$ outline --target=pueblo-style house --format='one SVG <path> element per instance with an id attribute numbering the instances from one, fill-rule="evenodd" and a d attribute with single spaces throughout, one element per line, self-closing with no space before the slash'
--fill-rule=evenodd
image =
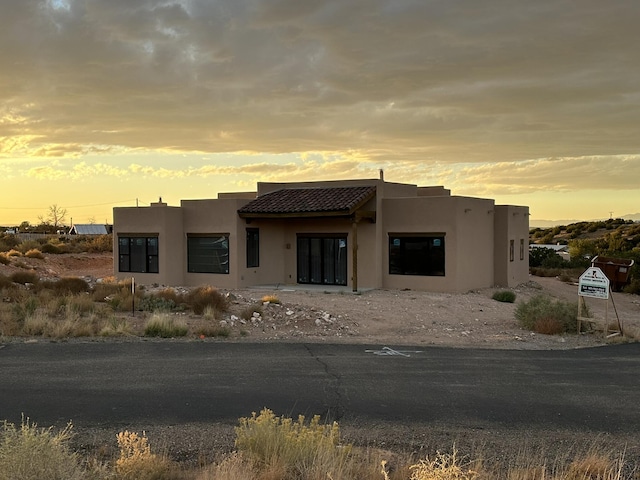
<path id="1" fill-rule="evenodd" d="M 161 201 L 146 207 L 114 207 L 114 274 L 120 279 L 135 277 L 136 283 L 193 286 L 205 284 L 229 289 L 253 286 L 332 285 L 355 291 L 359 289 L 410 289 L 439 292 L 460 292 L 492 286 L 512 287 L 528 280 L 528 246 L 529 212 L 526 206 L 497 205 L 490 199 L 454 196 L 445 188 L 386 182 L 382 178 L 369 180 L 326 181 L 295 183 L 258 183 L 256 193 L 220 193 L 217 199 L 182 200 L 179 206 L 169 206 Z"/>

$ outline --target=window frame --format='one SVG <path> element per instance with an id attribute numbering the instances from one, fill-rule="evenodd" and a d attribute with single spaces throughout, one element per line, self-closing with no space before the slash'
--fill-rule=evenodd
<path id="1" fill-rule="evenodd" d="M 388 275 L 401 275 L 435 277 L 446 277 L 446 234 L 438 232 L 433 233 L 410 233 L 406 234 L 394 233 L 388 233 Z M 418 258 L 411 256 L 412 246 L 422 245 L 423 253 L 425 244 L 427 248 L 426 256 L 418 254 Z"/>

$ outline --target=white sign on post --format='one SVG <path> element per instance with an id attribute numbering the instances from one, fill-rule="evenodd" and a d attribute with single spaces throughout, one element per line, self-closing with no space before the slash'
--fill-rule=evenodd
<path id="1" fill-rule="evenodd" d="M 578 294 L 579 296 L 605 299 L 609 299 L 609 288 L 610 282 L 609 280 L 601 269 L 597 267 L 589 267 L 579 278 L 579 287 Z"/>

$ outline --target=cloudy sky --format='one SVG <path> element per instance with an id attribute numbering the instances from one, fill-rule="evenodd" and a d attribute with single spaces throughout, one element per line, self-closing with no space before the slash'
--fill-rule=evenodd
<path id="1" fill-rule="evenodd" d="M 532 219 L 589 219 L 640 213 L 640 4 L 635 0 L 225 0 L 2 0 L 0 12 L 0 224 L 33 223 L 53 204 L 65 208 L 76 223 L 112 221 L 112 206 L 145 205 L 161 197 L 172 206 L 187 198 L 215 198 L 218 192 L 255 190 L 255 182 L 358 178 L 376 178 L 381 167 L 388 181 L 447 186 L 455 194 L 495 198 L 497 202 L 531 206 Z"/>

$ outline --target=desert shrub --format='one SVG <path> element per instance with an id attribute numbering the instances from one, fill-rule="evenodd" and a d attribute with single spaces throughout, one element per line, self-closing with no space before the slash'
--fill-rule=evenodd
<path id="1" fill-rule="evenodd" d="M 208 466 L 197 476 L 197 480 L 215 480 L 248 479 L 253 479 L 258 478 L 256 469 L 254 463 L 239 452 L 234 452 L 224 458 L 218 463 Z"/>
<path id="2" fill-rule="evenodd" d="M 171 462 L 163 456 L 152 453 L 146 436 L 143 432 L 141 436 L 134 432 L 123 431 L 117 434 L 117 440 L 120 453 L 115 465 L 115 469 L 119 479 L 128 480 L 159 480 L 177 478 L 177 476 L 171 474 L 172 467 Z"/>
<path id="3" fill-rule="evenodd" d="M 75 314 L 71 314 L 58 321 L 55 321 L 50 324 L 50 327 L 45 334 L 47 336 L 60 339 L 60 338 L 79 337 L 90 337 L 95 335 L 99 330 L 98 324 L 99 322 L 95 316 L 83 317 Z"/>
<path id="4" fill-rule="evenodd" d="M 220 312 L 226 311 L 228 307 L 227 300 L 216 288 L 209 286 L 202 286 L 193 290 L 186 296 L 185 300 L 196 315 L 202 315 L 206 307 L 211 307 Z"/>
<path id="5" fill-rule="evenodd" d="M 411 474 L 410 480 L 473 480 L 479 477 L 479 473 L 471 469 L 469 465 L 462 465 L 455 449 L 451 454 L 437 452 L 433 459 L 426 458 L 410 466 Z"/>
<path id="6" fill-rule="evenodd" d="M 21 257 L 24 255 L 20 251 L 15 249 L 11 249 L 5 254 L 9 257 Z"/>
<path id="7" fill-rule="evenodd" d="M 20 243 L 17 236 L 13 234 L 5 234 L 0 236 L 0 251 L 5 252 L 15 247 Z"/>
<path id="8" fill-rule="evenodd" d="M 32 295 L 29 295 L 25 297 L 13 304 L 13 315 L 18 322 L 23 323 L 25 319 L 29 316 L 34 314 L 38 307 L 38 301 L 36 297 Z"/>
<path id="9" fill-rule="evenodd" d="M 638 279 L 633 279 L 630 283 L 623 288 L 623 292 L 625 293 L 634 294 L 640 294 L 640 280 Z"/>
<path id="10" fill-rule="evenodd" d="M 43 479 L 52 480 L 78 480 L 86 478 L 76 454 L 72 452 L 68 445 L 72 435 L 71 424 L 57 433 L 50 428 L 46 429 L 39 428 L 28 419 L 23 419 L 20 429 L 5 421 L 3 427 L 0 439 L 0 480 L 39 480 Z"/>
<path id="11" fill-rule="evenodd" d="M 45 311 L 38 310 L 28 315 L 24 318 L 23 329 L 23 334 L 29 336 L 41 336 L 46 334 L 50 329 L 50 325 L 51 321 Z"/>
<path id="12" fill-rule="evenodd" d="M 41 252 L 48 254 L 61 254 L 66 253 L 66 251 L 64 247 L 64 244 L 60 244 L 58 245 L 51 243 L 45 243 L 41 248 Z"/>
<path id="13" fill-rule="evenodd" d="M 36 248 L 33 248 L 25 252 L 24 256 L 28 258 L 43 259 L 44 259 L 44 256 L 40 250 Z"/>
<path id="14" fill-rule="evenodd" d="M 113 336 L 126 336 L 132 334 L 132 329 L 130 323 L 125 319 L 119 319 L 115 317 L 109 317 L 99 332 L 99 335 L 108 337 Z"/>
<path id="15" fill-rule="evenodd" d="M 501 291 L 497 291 L 492 295 L 492 299 L 493 299 L 500 302 L 510 303 L 514 303 L 516 298 L 516 294 L 512 291 L 508 290 L 499 290 Z"/>
<path id="16" fill-rule="evenodd" d="M 165 314 L 156 313 L 148 320 L 143 331 L 145 336 L 167 338 L 178 337 L 185 336 L 188 332 L 188 328 L 184 322 L 175 318 L 175 317 Z"/>
<path id="17" fill-rule="evenodd" d="M 575 331 L 577 327 L 577 304 L 556 300 L 544 295 L 536 295 L 527 302 L 522 302 L 517 305 L 515 312 L 515 317 L 523 328 L 541 333 L 557 333 Z"/>
<path id="18" fill-rule="evenodd" d="M 112 252 L 113 248 L 113 239 L 112 235 L 108 234 L 106 235 L 101 235 L 89 238 L 85 242 L 84 250 L 88 252 L 93 253 Z"/>
<path id="19" fill-rule="evenodd" d="M 95 285 L 91 293 L 93 299 L 97 302 L 105 302 L 110 296 L 118 293 L 122 288 L 122 286 L 116 283 L 107 283 L 103 282 Z"/>
<path id="20" fill-rule="evenodd" d="M 277 417 L 270 409 L 263 409 L 258 416 L 254 412 L 250 418 L 241 418 L 236 429 L 236 448 L 258 464 L 261 470 L 270 472 L 270 478 L 278 478 L 282 480 L 305 478 L 333 478 L 334 480 L 352 478 L 348 473 L 350 466 L 349 457 L 351 445 L 340 446 L 340 436 L 338 423 L 321 424 L 319 416 L 314 416 L 307 425 L 304 416 L 299 416 L 296 422 L 289 418 Z"/>
<path id="21" fill-rule="evenodd" d="M 550 268 L 538 267 L 530 268 L 530 273 L 535 276 L 544 277 L 554 277 L 558 276 L 562 274 L 562 270 L 559 268 Z"/>
<path id="22" fill-rule="evenodd" d="M 177 306 L 175 302 L 169 299 L 162 298 L 164 297 L 152 295 L 142 297 L 139 301 L 138 306 L 139 310 L 153 312 L 157 311 L 162 312 L 169 312 L 177 308 Z"/>
<path id="23" fill-rule="evenodd" d="M 30 284 L 37 284 L 39 281 L 39 276 L 35 272 L 31 271 L 19 271 L 11 274 L 10 278 L 14 283 L 25 284 L 29 283 Z"/>
<path id="24" fill-rule="evenodd" d="M 50 283 L 51 288 L 60 294 L 64 295 L 67 294 L 74 294 L 85 293 L 89 291 L 90 287 L 86 280 L 78 277 L 64 277 Z"/>
<path id="25" fill-rule="evenodd" d="M 18 244 L 15 248 L 23 254 L 24 254 L 30 250 L 39 249 L 40 249 L 41 245 L 38 241 L 32 240 L 25 240 Z"/>
<path id="26" fill-rule="evenodd" d="M 7 265 L 10 263 L 10 260 L 8 256 L 4 253 L 0 253 L 0 264 Z"/>
<path id="27" fill-rule="evenodd" d="M 176 305 L 178 305 L 184 301 L 183 296 L 178 293 L 175 289 L 171 288 L 167 288 L 160 290 L 153 294 L 158 297 L 172 302 Z"/>

